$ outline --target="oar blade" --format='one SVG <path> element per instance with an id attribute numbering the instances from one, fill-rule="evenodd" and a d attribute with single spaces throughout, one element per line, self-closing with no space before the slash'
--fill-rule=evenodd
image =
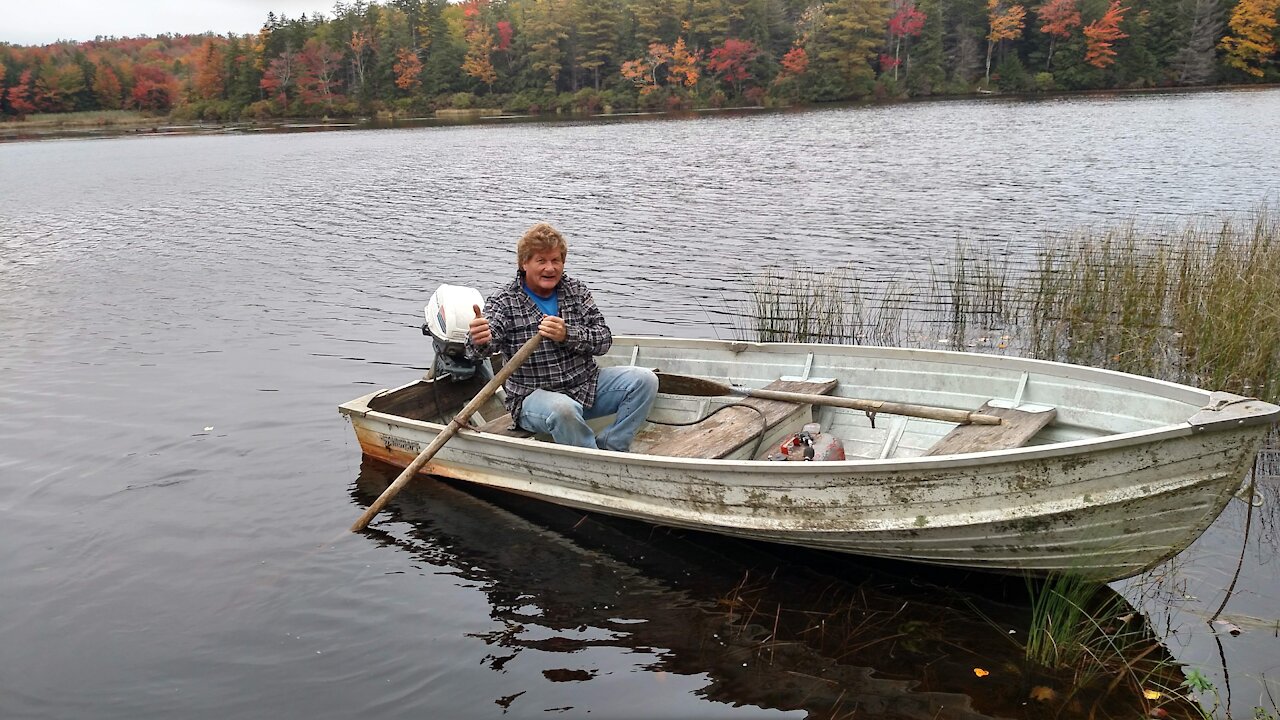
<path id="1" fill-rule="evenodd" d="M 658 389 L 659 393 L 704 397 L 722 396 L 732 394 L 730 386 L 708 379 L 699 377 L 665 373 L 660 371 L 656 373 L 659 383 Z"/>

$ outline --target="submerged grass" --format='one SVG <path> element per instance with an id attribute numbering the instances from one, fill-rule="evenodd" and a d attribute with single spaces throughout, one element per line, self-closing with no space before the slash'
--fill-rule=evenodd
<path id="1" fill-rule="evenodd" d="M 741 335 L 763 341 L 810 341 L 860 344 L 921 345 L 933 342 L 1121 370 L 1274 401 L 1280 400 L 1280 209 L 1263 206 L 1244 217 L 1193 220 L 1183 224 L 1144 228 L 1132 223 L 1044 238 L 1031 261 L 1015 265 L 1006 253 L 962 242 L 923 279 L 900 279 L 871 289 L 848 269 L 826 272 L 807 267 L 759 280 L 752 289 Z M 908 332 L 915 326 L 932 330 L 927 333 Z"/>

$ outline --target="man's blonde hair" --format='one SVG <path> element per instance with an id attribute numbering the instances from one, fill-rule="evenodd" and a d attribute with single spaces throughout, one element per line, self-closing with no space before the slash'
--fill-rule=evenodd
<path id="1" fill-rule="evenodd" d="M 537 253 L 552 250 L 558 250 L 563 258 L 567 258 L 568 247 L 563 237 L 554 227 L 547 223 L 543 222 L 534 225 L 526 231 L 517 244 L 518 268 L 522 268 L 525 263 Z"/>

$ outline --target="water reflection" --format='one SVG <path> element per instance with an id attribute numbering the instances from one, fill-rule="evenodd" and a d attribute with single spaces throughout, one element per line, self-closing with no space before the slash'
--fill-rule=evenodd
<path id="1" fill-rule="evenodd" d="M 1083 717 L 1137 717 L 1152 706 L 1118 680 L 1105 695 L 1072 692 L 1072 673 L 1055 676 L 1028 669 L 1020 648 L 1030 617 L 1022 581 L 931 570 L 926 578 L 898 565 L 668 529 L 593 515 L 479 489 L 425 480 L 412 486 L 392 504 L 393 517 L 370 531 L 370 536 L 451 571 L 458 583 L 483 589 L 495 628 L 480 636 L 491 649 L 482 662 L 499 674 L 518 661 L 538 664 L 543 683 L 574 682 L 574 708 L 533 706 L 524 701 L 531 688 L 489 699 L 519 717 L 554 710 L 589 711 L 608 706 L 608 664 L 592 651 L 626 650 L 634 672 L 706 678 L 693 694 L 717 705 L 746 706 L 816 718 L 866 716 L 894 718 Z M 366 458 L 352 493 L 356 501 L 367 506 L 396 475 L 398 471 Z M 1172 670 L 1171 658 L 1146 635 L 1148 669 Z M 706 706 L 698 705 L 697 716 L 708 717 Z M 1186 712 L 1187 705 L 1165 705 Z"/>

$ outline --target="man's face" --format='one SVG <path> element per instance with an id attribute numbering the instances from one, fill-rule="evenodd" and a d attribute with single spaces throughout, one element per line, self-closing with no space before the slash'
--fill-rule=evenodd
<path id="1" fill-rule="evenodd" d="M 536 252 L 527 260 L 521 266 L 525 274 L 525 282 L 534 293 L 542 297 L 550 297 L 553 293 L 563 274 L 565 257 L 559 250 L 546 250 Z"/>

